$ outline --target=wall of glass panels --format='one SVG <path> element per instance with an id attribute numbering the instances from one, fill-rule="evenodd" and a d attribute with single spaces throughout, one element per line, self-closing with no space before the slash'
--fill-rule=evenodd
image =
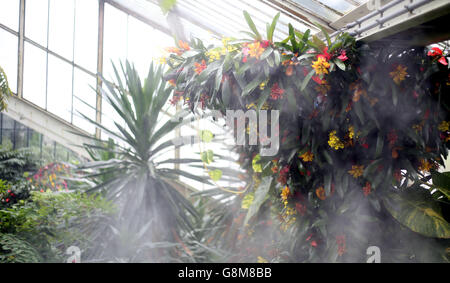
<path id="1" fill-rule="evenodd" d="M 23 86 L 22 97 L 27 100 L 66 121 L 92 134 L 96 128 L 77 113 L 81 113 L 91 119 L 96 121 L 96 104 L 97 73 L 102 73 L 106 79 L 115 81 L 112 62 L 118 66 L 120 61 L 127 59 L 134 64 L 142 79 L 146 77 L 151 61 L 162 56 L 165 47 L 174 45 L 172 37 L 141 21 L 125 10 L 101 0 L 0 0 L 0 64 L 6 71 L 12 89 L 16 94 Z M 41 160 L 69 160 L 74 158 L 72 153 L 46 137 L 1 114 L 0 142 L 16 148 L 23 147 L 33 147 Z M 114 121 L 118 121 L 111 106 L 103 99 L 101 120 L 104 126 L 115 129 Z M 207 40 L 211 38 L 211 33 L 183 20 L 187 32 Z M 180 151 L 182 158 L 190 157 L 198 158 L 198 147 L 188 146 Z M 23 38 L 23 77 L 19 70 L 21 35 Z M 197 130 L 185 125 L 181 130 L 182 135 L 196 134 Z M 181 168 L 202 176 L 206 174 L 202 168 L 186 168 Z M 99 31 L 99 23 L 102 7 L 104 7 L 104 22 Z M 102 56 L 103 68 L 98 67 L 98 55 Z M 175 108 L 168 105 L 166 112 L 174 114 Z M 24 20 L 24 33 L 20 32 L 20 19 Z M 173 158 L 173 152 L 169 152 L 160 158 Z M 161 115 L 161 124 L 170 118 L 165 115 Z M 99 50 L 99 41 L 103 34 L 103 48 Z M 200 129 L 211 129 L 210 125 L 202 125 Z M 195 182 L 191 186 L 204 187 Z M 102 138 L 108 138 L 107 133 L 102 133 Z M 174 134 L 166 138 L 175 138 Z M 227 154 L 215 150 L 216 153 Z M 21 14 L 21 4 L 24 9 Z"/>
<path id="2" fill-rule="evenodd" d="M 102 32 L 104 41 L 103 50 L 99 50 L 99 20 L 101 0 L 9 0 L 0 2 L 0 64 L 8 76 L 12 91 L 17 93 L 19 85 L 23 86 L 23 91 L 20 95 L 25 99 L 90 133 L 95 133 L 95 127 L 81 117 L 80 113 L 94 120 L 96 119 L 96 93 L 93 89 L 97 87 L 96 73 L 103 73 L 105 78 L 113 79 L 112 62 L 116 64 L 126 59 L 134 63 L 141 76 L 146 77 L 151 60 L 161 56 L 163 48 L 173 44 L 173 39 L 168 35 L 131 16 L 127 13 L 109 4 L 104 4 L 104 23 Z M 18 72 L 21 3 L 25 7 L 23 16 L 24 20 L 23 78 Z M 102 121 L 108 126 L 113 126 L 110 108 L 103 102 Z M 98 53 L 103 56 L 103 69 L 98 69 Z"/>
<path id="3" fill-rule="evenodd" d="M 47 163 L 56 161 L 61 162 L 77 163 L 83 159 L 79 155 L 55 142 L 47 137 L 29 128 L 17 121 L 2 113 L 0 113 L 0 142 L 1 146 L 16 149 L 25 147 L 30 148 L 35 156 L 41 163 L 43 165 Z"/>

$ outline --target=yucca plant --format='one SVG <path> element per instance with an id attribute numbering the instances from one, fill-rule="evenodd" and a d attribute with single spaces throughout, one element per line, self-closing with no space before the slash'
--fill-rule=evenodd
<path id="1" fill-rule="evenodd" d="M 182 119 L 172 119 L 160 124 L 163 108 L 174 89 L 162 79 L 163 71 L 162 67 L 154 67 L 152 63 L 147 77 L 142 83 L 134 66 L 127 62 L 124 67 L 121 63 L 122 74 L 114 67 L 116 78 L 115 84 L 103 79 L 107 90 L 102 93 L 104 100 L 112 106 L 120 120 L 114 121 L 115 129 L 108 128 L 83 115 L 88 120 L 104 132 L 118 141 L 113 147 L 106 142 L 91 138 L 95 142 L 83 145 L 92 151 L 109 152 L 111 157 L 120 155 L 120 159 L 114 158 L 107 160 L 92 161 L 82 165 L 81 169 L 90 172 L 88 176 L 96 179 L 98 184 L 89 191 L 101 191 L 118 205 L 119 213 L 115 232 L 122 231 L 129 237 L 133 237 L 133 247 L 137 238 L 141 245 L 149 247 L 149 252 L 135 260 L 152 261 L 166 259 L 172 248 L 182 246 L 180 242 L 180 230 L 184 233 L 192 231 L 192 219 L 199 217 L 191 202 L 176 188 L 180 187 L 178 180 L 180 175 L 200 182 L 209 183 L 203 178 L 175 168 L 175 164 L 201 162 L 200 159 L 188 159 L 162 158 L 163 154 L 181 146 L 172 139 L 167 140 L 167 136 L 184 123 L 189 122 L 188 116 L 193 114 L 187 111 L 176 114 Z M 172 247 L 163 250 L 159 247 Z M 154 243 L 167 243 L 158 245 Z"/>

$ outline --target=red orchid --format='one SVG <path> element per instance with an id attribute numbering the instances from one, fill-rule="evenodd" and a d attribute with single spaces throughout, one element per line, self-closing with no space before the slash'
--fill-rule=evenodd
<path id="1" fill-rule="evenodd" d="M 327 61 L 329 61 L 331 59 L 331 55 L 326 51 L 328 51 L 328 47 L 325 47 L 323 50 L 322 54 L 320 54 L 317 56 L 318 58 L 321 57 L 325 59 Z"/>
<path id="2" fill-rule="evenodd" d="M 344 61 L 348 60 L 348 57 L 346 56 L 346 52 L 347 51 L 343 50 L 341 51 L 341 55 L 336 58 L 341 59 L 339 60 Z"/>
<path id="3" fill-rule="evenodd" d="M 431 49 L 427 54 L 429 56 L 442 56 L 443 54 L 443 52 L 440 48 L 436 47 L 432 47 L 432 51 Z"/>
<path id="4" fill-rule="evenodd" d="M 266 40 L 263 40 L 260 42 L 261 46 L 261 47 L 266 48 L 270 45 L 270 41 Z"/>
<path id="5" fill-rule="evenodd" d="M 446 59 L 443 55 L 443 51 L 440 48 L 436 47 L 432 47 L 432 51 L 431 49 L 427 54 L 427 55 L 432 57 L 441 56 L 441 58 L 437 61 L 443 65 L 447 66 L 448 64 L 447 60 Z"/>
<path id="6" fill-rule="evenodd" d="M 312 79 L 314 81 L 318 84 L 320 84 L 318 85 L 324 84 L 325 80 L 323 80 L 318 76 L 313 76 Z"/>

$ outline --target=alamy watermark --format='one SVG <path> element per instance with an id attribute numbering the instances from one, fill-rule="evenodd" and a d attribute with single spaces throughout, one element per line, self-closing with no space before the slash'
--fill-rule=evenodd
<path id="1" fill-rule="evenodd" d="M 375 246 L 370 246 L 369 248 L 368 246 L 366 253 L 369 257 L 368 257 L 366 262 L 369 263 L 380 263 L 381 261 L 381 251 L 379 247 Z"/>
<path id="2" fill-rule="evenodd" d="M 66 261 L 68 263 L 81 263 L 81 251 L 79 247 L 75 246 L 70 246 L 66 251 L 66 255 L 70 255 L 69 256 Z"/>
<path id="3" fill-rule="evenodd" d="M 258 139 L 261 146 L 260 153 L 261 156 L 273 156 L 277 154 L 280 146 L 279 127 L 279 110 L 261 110 L 257 111 L 252 109 L 244 112 L 243 110 L 226 110 L 226 117 L 224 117 L 220 111 L 213 109 L 211 115 L 217 120 L 225 118 L 228 128 L 233 129 L 233 133 L 236 133 L 236 145 L 246 145 L 246 132 L 248 132 L 249 141 L 248 142 L 249 145 L 258 145 Z M 199 137 L 187 137 L 183 138 L 174 138 L 173 143 L 178 146 L 184 144 L 186 145 L 199 142 Z M 171 118 L 171 121 L 176 122 L 183 121 L 187 113 L 183 111 L 178 113 Z M 197 115 L 191 118 L 191 123 L 204 117 Z M 270 123 L 268 123 L 268 112 L 270 112 Z M 270 127 L 270 137 L 268 133 L 268 127 Z M 248 128 L 246 122 L 248 119 Z"/>

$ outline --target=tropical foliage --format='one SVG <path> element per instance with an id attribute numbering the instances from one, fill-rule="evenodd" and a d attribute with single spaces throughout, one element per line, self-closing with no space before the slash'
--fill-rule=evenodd
<path id="1" fill-rule="evenodd" d="M 260 156 L 261 145 L 239 147 L 242 167 L 252 176 L 250 189 L 238 193 L 243 197 L 234 199 L 242 204 L 233 221 L 227 220 L 225 232 L 231 233 L 233 225 L 240 223 L 242 232 L 229 236 L 248 244 L 262 223 L 269 221 L 286 232 L 279 235 L 272 253 L 265 255 L 258 260 L 287 261 L 365 261 L 367 246 L 378 245 L 384 253 L 383 261 L 447 261 L 450 235 L 448 187 L 436 180 L 448 178 L 447 174 L 434 173 L 447 157 L 450 137 L 449 124 L 449 101 L 450 75 L 444 51 L 436 47 L 429 50 L 424 47 L 401 49 L 388 46 L 380 48 L 358 42 L 345 32 L 331 39 L 323 29 L 324 41 L 307 31 L 302 33 L 289 26 L 289 37 L 280 42 L 274 42 L 273 35 L 279 14 L 267 28 L 265 38 L 257 29 L 248 13 L 243 12 L 251 31 L 245 33 L 249 38 L 243 40 L 223 39 L 223 46 L 205 46 L 199 39 L 192 39 L 189 45 L 180 41 L 177 46 L 169 49 L 170 55 L 166 60 L 172 71 L 166 78 L 175 88 L 172 104 L 184 101 L 192 111 L 197 111 L 200 105 L 219 110 L 225 115 L 226 109 L 243 110 L 279 110 L 280 148 L 276 156 Z M 423 244 L 417 246 L 403 244 L 405 239 Z M 214 190 L 216 194 L 228 196 L 228 192 Z M 234 241 L 232 245 L 239 252 L 239 241 Z M 253 260 L 262 255 L 253 254 Z"/>
<path id="2" fill-rule="evenodd" d="M 6 109 L 7 108 L 7 104 L 6 101 L 8 97 L 12 95 L 12 91 L 10 90 L 6 74 L 2 68 L 0 66 L 0 111 L 2 111 Z"/>
<path id="3" fill-rule="evenodd" d="M 95 243 L 101 235 L 94 233 L 109 225 L 111 217 L 115 211 L 113 205 L 102 197 L 94 194 L 89 196 L 85 193 L 69 191 L 66 187 L 68 183 L 71 189 L 82 187 L 78 181 L 63 179 L 72 175 L 67 173 L 69 165 L 53 163 L 38 169 L 37 161 L 32 158 L 31 151 L 27 149 L 15 150 L 0 147 L 0 262 L 61 262 L 67 260 L 66 249 L 70 246 L 76 246 L 81 249 L 85 257 L 89 257 Z"/>
<path id="4" fill-rule="evenodd" d="M 181 146 L 183 142 L 177 143 L 171 136 L 176 128 L 190 121 L 191 112 L 185 111 L 176 114 L 176 118 L 163 122 L 163 110 L 173 90 L 162 78 L 163 68 L 151 66 L 146 80 L 141 81 L 135 69 L 129 62 L 121 67 L 121 73 L 114 67 L 116 78 L 115 85 L 106 80 L 102 80 L 108 91 L 103 91 L 103 98 L 113 107 L 119 118 L 114 121 L 116 129 L 111 129 L 85 117 L 107 134 L 118 141 L 115 145 L 98 139 L 93 139 L 92 143 L 84 145 L 97 160 L 83 164 L 80 168 L 87 173 L 86 178 L 90 178 L 97 183 L 89 192 L 99 191 L 118 206 L 119 216 L 112 229 L 110 240 L 104 240 L 110 247 L 102 247 L 101 258 L 117 261 L 175 261 L 180 252 L 186 252 L 185 246 L 180 237 L 191 233 L 199 215 L 189 200 L 180 192 L 182 187 L 177 180 L 180 175 L 193 180 L 208 183 L 206 179 L 175 168 L 176 164 L 202 163 L 200 159 L 174 159 L 173 150 Z"/>

